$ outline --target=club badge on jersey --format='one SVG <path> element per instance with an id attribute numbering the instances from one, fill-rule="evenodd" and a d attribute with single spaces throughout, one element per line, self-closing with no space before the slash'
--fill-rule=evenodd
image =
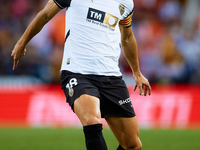
<path id="1" fill-rule="evenodd" d="M 123 15 L 125 11 L 125 8 L 123 4 L 120 4 L 119 6 L 120 14 Z"/>

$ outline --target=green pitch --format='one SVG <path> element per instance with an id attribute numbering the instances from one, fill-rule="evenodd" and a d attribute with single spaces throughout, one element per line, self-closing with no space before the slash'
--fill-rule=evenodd
<path id="1" fill-rule="evenodd" d="M 0 131 L 0 150 L 85 150 L 84 137 L 82 130 L 83 129 L 71 128 L 58 129 L 44 128 L 20 129 L 5 129 L 1 128 Z M 200 130 L 148 130 L 140 129 L 140 137 L 142 141 L 143 145 L 143 150 L 200 150 Z M 103 133 L 106 140 L 107 144 L 109 150 L 116 150 L 118 144 L 115 138 L 112 133 L 109 129 L 104 129 Z"/>

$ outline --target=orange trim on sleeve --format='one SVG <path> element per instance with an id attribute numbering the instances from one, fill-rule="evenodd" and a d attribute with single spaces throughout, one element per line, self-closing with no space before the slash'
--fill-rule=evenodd
<path id="1" fill-rule="evenodd" d="M 127 27 L 131 26 L 132 21 L 132 17 L 133 13 L 131 14 L 126 18 L 120 21 L 119 24 L 122 26 Z"/>

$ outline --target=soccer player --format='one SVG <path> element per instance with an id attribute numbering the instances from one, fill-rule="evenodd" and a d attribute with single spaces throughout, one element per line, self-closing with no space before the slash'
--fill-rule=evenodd
<path id="1" fill-rule="evenodd" d="M 13 70 L 15 70 L 21 57 L 25 55 L 27 43 L 42 29 L 44 25 L 62 9 L 67 8 L 66 13 L 65 44 L 62 64 L 61 69 L 61 80 L 62 88 L 66 96 L 67 101 L 82 123 L 84 132 L 87 150 L 108 150 L 102 132 L 102 127 L 101 118 L 105 118 L 108 124 L 119 143 L 117 150 L 140 150 L 142 146 L 139 136 L 139 130 L 135 114 L 126 85 L 122 79 L 122 75 L 118 66 L 118 60 L 120 55 L 121 47 L 126 58 L 132 70 L 134 79 L 136 84 L 134 90 L 139 87 L 139 94 L 146 96 L 147 94 L 151 95 L 151 88 L 147 79 L 140 73 L 137 50 L 137 44 L 131 26 L 134 4 L 132 0 L 49 0 L 44 9 L 39 12 L 35 18 L 30 24 L 15 46 L 11 55 L 14 59 Z"/>

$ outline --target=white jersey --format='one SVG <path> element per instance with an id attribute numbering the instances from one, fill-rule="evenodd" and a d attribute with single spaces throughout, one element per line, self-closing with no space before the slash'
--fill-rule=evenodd
<path id="1" fill-rule="evenodd" d="M 61 70 L 67 70 L 75 73 L 88 74 L 98 75 L 117 76 L 121 76 L 120 70 L 118 66 L 118 60 L 120 56 L 121 51 L 120 44 L 120 38 L 119 23 L 125 26 L 131 26 L 131 15 L 134 7 L 133 0 L 53 0 L 61 9 L 67 7 L 66 16 L 66 25 L 65 30 L 66 34 L 63 58 L 62 63 Z"/>

